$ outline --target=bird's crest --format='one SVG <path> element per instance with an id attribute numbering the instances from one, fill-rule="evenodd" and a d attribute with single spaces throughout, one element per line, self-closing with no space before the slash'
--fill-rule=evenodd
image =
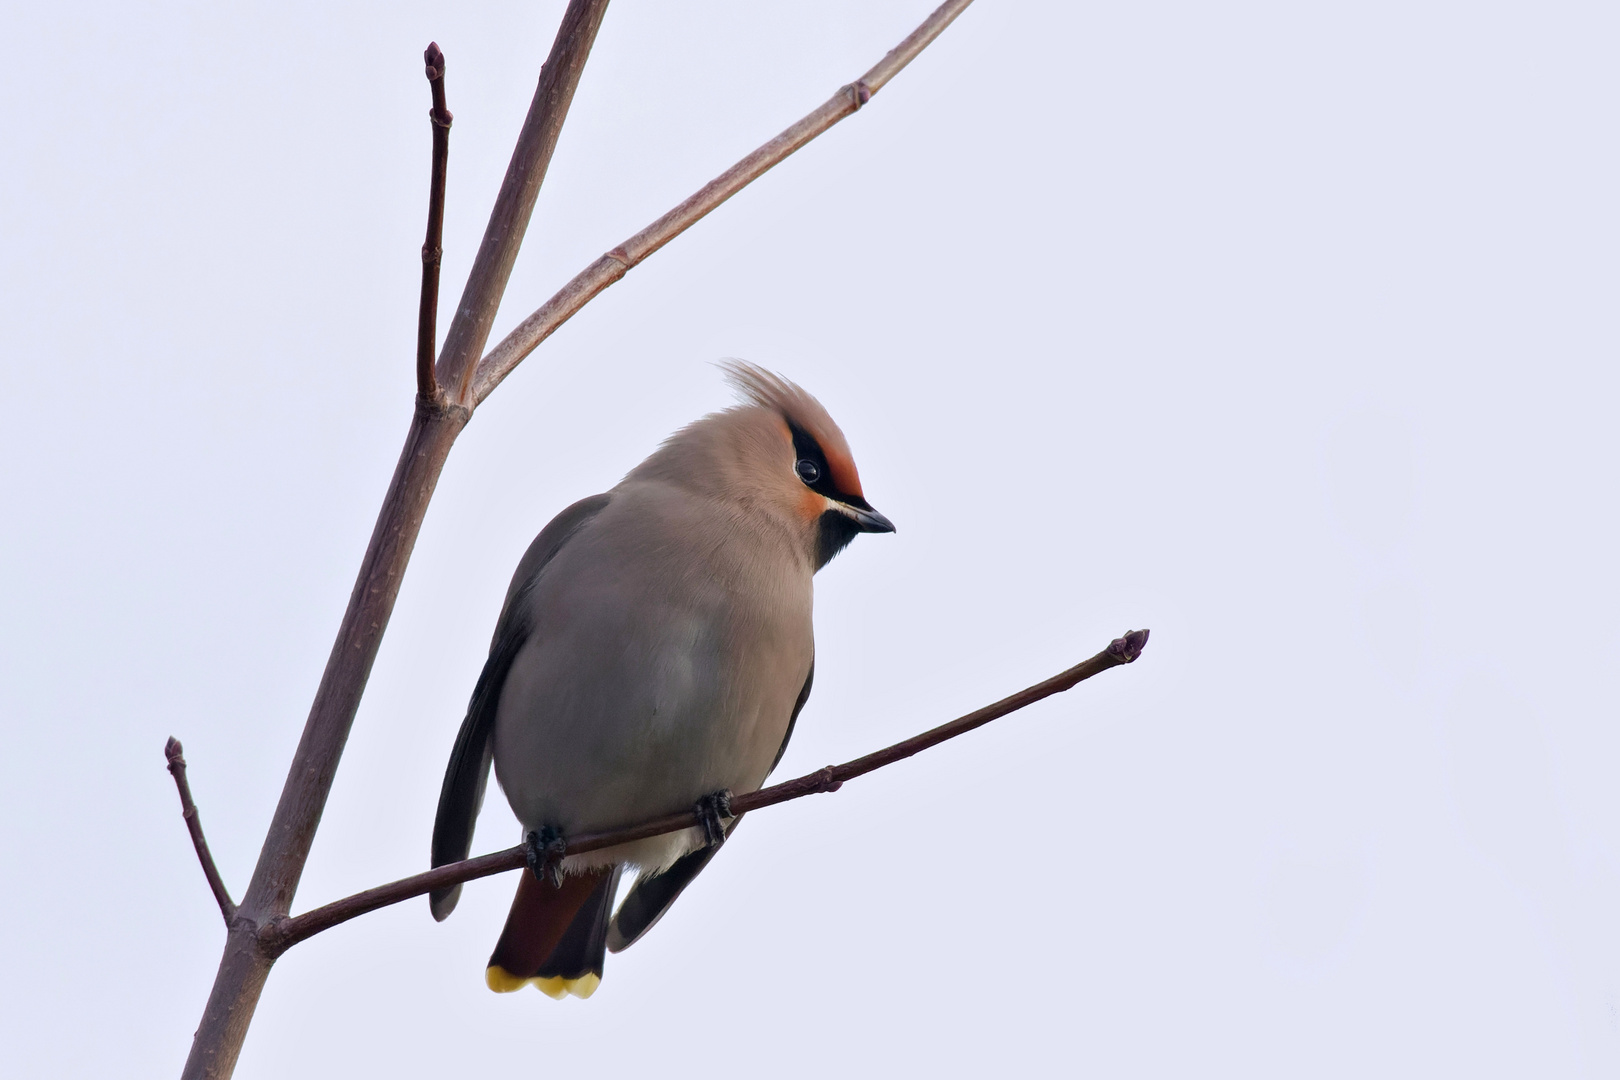
<path id="1" fill-rule="evenodd" d="M 793 382 L 746 361 L 730 358 L 718 363 L 730 384 L 740 392 L 746 403 L 769 409 L 779 414 L 790 427 L 810 436 L 821 449 L 838 490 L 848 495 L 862 496 L 863 492 L 853 458 L 844 435 L 818 400 Z"/>

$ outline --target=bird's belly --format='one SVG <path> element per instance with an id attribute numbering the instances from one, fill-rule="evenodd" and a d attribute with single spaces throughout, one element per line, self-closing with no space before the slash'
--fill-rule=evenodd
<path id="1" fill-rule="evenodd" d="M 536 637 L 517 657 L 502 691 L 495 732 L 494 762 L 499 781 L 525 831 L 552 825 L 566 836 L 626 826 L 691 807 L 699 798 L 718 790 L 753 791 L 762 784 L 785 737 L 793 703 L 809 667 L 811 650 L 807 611 L 801 632 L 792 626 L 758 627 L 742 640 L 725 623 L 688 612 L 663 612 L 653 635 L 643 628 L 575 626 L 569 633 Z M 665 866 L 698 844 L 694 829 L 588 857 L 589 864 L 623 861 L 646 866 Z"/>

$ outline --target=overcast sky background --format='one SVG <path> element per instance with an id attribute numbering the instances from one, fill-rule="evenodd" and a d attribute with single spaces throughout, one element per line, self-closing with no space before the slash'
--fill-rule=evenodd
<path id="1" fill-rule="evenodd" d="M 817 578 L 818 681 L 779 777 L 855 756 L 1045 678 L 1135 626 L 1154 631 L 1144 660 L 841 791 L 756 815 L 650 937 L 616 958 L 592 1001 L 489 994 L 481 979 L 514 879 L 477 882 L 443 926 L 417 900 L 301 944 L 271 974 L 237 1077 L 652 1074 L 668 1078 L 946 1075 L 1611 1077 L 1620 1072 L 1620 765 L 1616 468 L 1619 10 L 1605 3 L 1036 3 L 981 0 L 872 102 L 629 275 L 548 341 L 483 407 L 454 450 L 422 533 L 298 896 L 298 910 L 423 868 L 441 774 L 513 566 L 533 534 L 570 501 L 609 487 L 674 428 L 731 400 L 711 361 L 742 356 L 801 380 L 840 420 L 893 537 L 863 537 Z M 0 238 L 7 448 L 0 472 L 0 865 L 0 1074 L 43 1077 L 176 1076 L 217 966 L 223 935 L 162 762 L 165 736 L 183 739 L 207 833 L 231 889 L 245 887 L 408 421 L 430 135 L 420 51 L 433 38 L 446 48 L 452 129 L 442 325 L 448 321 L 563 4 L 263 3 L 8 4 Z M 614 2 L 583 80 L 497 325 L 499 336 L 571 275 L 869 67 L 929 11 L 930 1 Z M 503 798 L 491 794 L 474 849 L 518 839 Z"/>

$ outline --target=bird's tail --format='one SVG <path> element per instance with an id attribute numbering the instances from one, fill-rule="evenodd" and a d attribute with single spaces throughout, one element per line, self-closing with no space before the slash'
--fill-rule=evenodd
<path id="1" fill-rule="evenodd" d="M 582 998 L 589 998 L 601 981 L 612 904 L 620 876 L 619 866 L 566 876 L 559 887 L 539 882 L 531 873 L 523 873 L 508 918 L 486 968 L 486 984 L 495 992 L 511 992 L 531 983 L 554 999 L 571 993 Z"/>

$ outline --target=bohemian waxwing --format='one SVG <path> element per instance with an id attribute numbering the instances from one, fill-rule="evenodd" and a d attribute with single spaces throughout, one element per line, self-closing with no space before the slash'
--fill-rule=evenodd
<path id="1" fill-rule="evenodd" d="M 589 996 L 600 982 L 605 950 L 622 951 L 650 929 L 717 851 L 730 827 L 724 796 L 759 789 L 780 760 L 813 678 L 812 576 L 861 532 L 893 532 L 893 524 L 867 503 L 845 438 L 820 403 L 794 384 L 747 363 L 722 365 L 744 402 L 682 428 L 610 491 L 570 505 L 542 530 L 517 567 L 443 781 L 432 843 L 433 866 L 466 859 L 491 764 L 534 853 L 552 838 L 617 828 L 698 806 L 707 825 L 563 859 L 560 880 L 523 872 L 509 916 L 485 972 L 489 988 L 504 993 L 531 983 L 552 996 Z M 458 902 L 460 885 L 430 896 L 434 918 L 443 920 Z M 621 871 L 628 864 L 640 874 L 616 914 L 610 914 Z"/>

